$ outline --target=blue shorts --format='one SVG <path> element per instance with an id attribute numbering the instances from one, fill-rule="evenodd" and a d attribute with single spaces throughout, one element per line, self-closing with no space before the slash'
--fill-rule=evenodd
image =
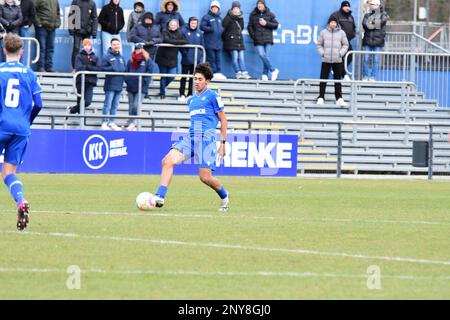
<path id="1" fill-rule="evenodd" d="M 22 164 L 24 155 L 26 151 L 29 138 L 28 136 L 21 136 L 13 134 L 4 133 L 0 133 L 0 150 L 4 150 L 4 163 L 8 163 L 16 165 Z"/>
<path id="2" fill-rule="evenodd" d="M 208 168 L 215 172 L 216 168 L 217 148 L 215 135 L 206 135 L 192 136 L 188 134 L 181 140 L 177 142 L 172 145 L 172 149 L 176 149 L 180 151 L 185 156 L 186 160 L 194 158 L 194 164 L 199 164 L 200 168 Z"/>

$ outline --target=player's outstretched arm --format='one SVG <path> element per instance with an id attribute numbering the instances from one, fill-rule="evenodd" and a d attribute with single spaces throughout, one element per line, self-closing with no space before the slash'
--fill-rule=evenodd
<path id="1" fill-rule="evenodd" d="M 221 111 L 217 113 L 217 115 L 221 124 L 221 142 L 218 153 L 219 161 L 221 161 L 225 155 L 226 151 L 225 140 L 226 142 L 228 124 L 226 115 L 224 111 Z"/>

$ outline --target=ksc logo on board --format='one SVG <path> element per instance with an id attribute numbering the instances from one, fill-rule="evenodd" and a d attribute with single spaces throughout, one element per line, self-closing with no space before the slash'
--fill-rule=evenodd
<path id="1" fill-rule="evenodd" d="M 90 136 L 85 142 L 83 148 L 83 159 L 86 165 L 93 170 L 97 170 L 103 167 L 107 162 L 111 158 L 124 156 L 128 155 L 126 147 L 124 138 L 118 139 L 107 141 L 103 136 L 95 134 Z"/>

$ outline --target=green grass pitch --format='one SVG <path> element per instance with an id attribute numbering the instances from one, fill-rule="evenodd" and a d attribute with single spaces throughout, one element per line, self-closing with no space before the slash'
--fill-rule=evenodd
<path id="1" fill-rule="evenodd" d="M 26 232 L 15 230 L 16 210 L 5 186 L 0 191 L 0 299 L 321 299 L 450 299 L 450 181 L 398 180 L 375 180 L 224 177 L 220 178 L 231 194 L 231 211 L 226 214 L 218 213 L 218 196 L 192 176 L 175 176 L 164 208 L 144 213 L 135 209 L 135 196 L 142 191 L 154 192 L 160 178 L 156 176 L 20 174 L 26 195 L 31 205 L 31 222 Z"/>

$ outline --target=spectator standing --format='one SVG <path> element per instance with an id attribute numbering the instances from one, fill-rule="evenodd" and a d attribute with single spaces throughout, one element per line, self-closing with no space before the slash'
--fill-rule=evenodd
<path id="1" fill-rule="evenodd" d="M 178 0 L 163 0 L 160 8 L 160 12 L 157 13 L 155 20 L 155 24 L 160 26 L 161 31 L 167 29 L 169 21 L 173 20 L 177 20 L 179 27 L 185 26 L 185 22 L 179 11 L 181 7 Z"/>
<path id="2" fill-rule="evenodd" d="M 73 37 L 73 46 L 72 55 L 71 59 L 72 67 L 75 68 L 75 61 L 77 56 L 80 52 L 80 44 L 83 40 L 92 36 L 93 39 L 95 39 L 97 35 L 98 21 L 96 3 L 92 0 L 73 0 L 71 6 L 69 14 L 69 32 Z"/>
<path id="3" fill-rule="evenodd" d="M 369 52 L 381 52 L 385 44 L 386 28 L 388 17 L 384 9 L 381 5 L 380 0 L 372 0 L 369 2 L 371 11 L 364 16 L 362 24 L 364 30 L 363 43 L 363 50 Z M 380 57 L 378 54 L 365 54 L 363 66 L 363 81 L 375 81 L 377 77 Z"/>
<path id="4" fill-rule="evenodd" d="M 273 31 L 278 28 L 279 24 L 275 16 L 266 5 L 266 0 L 258 0 L 255 8 L 251 13 L 249 19 L 248 30 L 249 34 L 253 41 L 258 54 L 263 63 L 263 70 L 261 80 L 268 80 L 269 71 L 271 74 L 271 80 L 274 81 L 278 78 L 279 70 L 272 65 L 270 61 L 269 56 L 273 43 Z"/>
<path id="5" fill-rule="evenodd" d="M 141 95 L 139 101 L 139 77 L 133 76 L 125 77 L 127 87 L 129 106 L 129 116 L 137 116 L 138 112 L 139 104 L 142 103 L 144 96 L 148 94 L 148 90 L 151 79 L 151 77 L 143 77 L 142 80 Z M 153 65 L 150 59 L 149 53 L 143 49 L 143 44 L 137 43 L 131 57 L 127 64 L 126 72 L 135 73 L 151 73 L 153 69 Z M 127 131 L 136 131 L 135 120 L 131 118 L 128 122 Z"/>
<path id="6" fill-rule="evenodd" d="M 160 73 L 167 74 L 175 74 L 177 69 L 178 63 L 178 57 L 179 47 L 160 47 L 157 52 L 156 57 L 156 62 L 158 65 Z M 184 45 L 188 43 L 186 39 L 179 29 L 178 20 L 174 19 L 169 22 L 168 30 L 163 30 L 162 33 L 163 43 L 175 45 Z M 160 98 L 163 99 L 165 98 L 165 90 L 166 88 L 174 78 L 172 77 L 161 77 L 160 82 Z"/>
<path id="7" fill-rule="evenodd" d="M 120 75 L 106 75 L 104 86 L 105 96 L 105 100 L 102 113 L 104 115 L 115 115 L 119 104 L 124 80 L 124 76 Z M 125 72 L 126 68 L 125 61 L 120 51 L 121 47 L 120 39 L 114 38 L 111 41 L 107 54 L 103 57 L 100 70 L 108 72 Z M 113 118 L 103 118 L 102 130 L 121 130 L 121 128 L 115 124 Z"/>
<path id="8" fill-rule="evenodd" d="M 21 10 L 22 16 L 22 22 L 20 26 L 19 32 L 19 36 L 22 37 L 29 37 L 31 36 L 30 27 L 33 25 L 36 13 L 35 5 L 33 0 L 21 0 L 20 3 Z"/>
<path id="9" fill-rule="evenodd" d="M 249 79 L 251 78 L 246 68 L 244 54 L 245 47 L 242 32 L 244 28 L 244 19 L 241 10 L 241 6 L 239 1 L 234 1 L 230 9 L 224 19 L 223 22 L 224 31 L 222 36 L 224 44 L 224 50 L 229 52 L 231 56 L 234 72 L 235 70 L 236 79 Z"/>
<path id="10" fill-rule="evenodd" d="M 31 31 L 30 28 L 34 23 L 36 12 L 35 5 L 33 0 L 20 0 L 20 4 L 22 15 L 22 23 L 19 30 L 19 36 L 25 38 L 34 36 Z M 28 56 L 28 51 L 31 46 L 31 42 L 27 41 L 24 41 L 24 53 L 21 60 L 26 66 L 27 62 Z M 31 66 L 31 60 L 30 63 Z M 31 54 L 31 49 L 30 52 Z"/>
<path id="11" fill-rule="evenodd" d="M 150 54 L 150 59 L 154 61 L 158 47 L 154 45 L 162 42 L 162 38 L 159 26 L 153 23 L 153 14 L 150 12 L 145 12 L 141 18 L 141 23 L 135 26 L 131 31 L 131 36 L 130 34 L 131 41 L 136 44 L 141 43 L 145 44 L 143 48 Z"/>
<path id="12" fill-rule="evenodd" d="M 53 69 L 53 57 L 54 51 L 55 31 L 61 25 L 59 0 L 36 0 L 35 4 L 36 8 L 36 16 L 34 21 L 36 37 L 40 46 L 40 54 L 37 66 L 39 72 L 55 72 Z"/>
<path id="13" fill-rule="evenodd" d="M 190 17 L 188 24 L 182 27 L 181 31 L 187 40 L 189 44 L 196 45 L 204 46 L 204 42 L 203 33 L 199 28 L 199 19 L 196 17 Z M 182 74 L 193 74 L 194 70 L 194 66 L 202 61 L 203 57 L 203 52 L 201 49 L 197 49 L 197 61 L 195 61 L 195 48 L 184 48 L 186 49 L 181 49 L 182 57 L 181 63 L 182 67 Z M 193 78 L 189 78 L 188 94 L 186 96 L 186 78 L 182 77 L 180 81 L 179 101 L 185 101 L 186 97 L 192 96 L 193 90 Z"/>
<path id="14" fill-rule="evenodd" d="M 217 1 L 212 1 L 210 5 L 210 9 L 208 13 L 203 17 L 201 23 L 200 28 L 204 33 L 204 38 L 206 54 L 206 60 L 211 67 L 214 73 L 214 79 L 220 80 L 226 78 L 221 72 L 222 49 L 223 45 L 222 37 L 223 29 L 222 23 L 222 19 L 220 15 L 220 3 Z"/>
<path id="15" fill-rule="evenodd" d="M 145 6 L 143 2 L 141 1 L 136 1 L 133 6 L 133 12 L 130 13 L 128 20 L 126 29 L 127 35 L 127 41 L 129 42 L 133 42 L 131 38 L 131 32 L 133 28 L 139 24 L 140 24 L 142 15 L 144 14 Z"/>
<path id="16" fill-rule="evenodd" d="M 120 0 L 111 0 L 110 3 L 102 7 L 101 11 L 98 17 L 98 21 L 101 26 L 102 30 L 102 42 L 103 54 L 107 54 L 110 47 L 111 39 L 115 38 L 120 40 L 120 32 L 125 24 L 123 10 L 120 6 Z M 120 48 L 119 52 L 122 52 L 121 42 L 119 40 Z"/>
<path id="17" fill-rule="evenodd" d="M 331 69 L 333 70 L 335 80 L 340 80 L 342 77 L 343 65 L 343 58 L 348 49 L 348 41 L 345 32 L 341 30 L 335 17 L 331 16 L 328 21 L 328 26 L 323 30 L 320 33 L 317 44 L 317 49 L 322 59 L 321 73 L 320 78 L 323 79 L 328 79 Z M 342 107 L 348 106 L 347 105 L 342 97 L 341 83 L 335 82 L 335 91 L 336 105 Z M 325 96 L 326 86 L 326 82 L 320 82 L 320 93 L 317 102 L 318 105 L 323 105 Z"/>
<path id="18" fill-rule="evenodd" d="M 6 33 L 10 33 L 19 34 L 19 30 L 22 23 L 22 13 L 19 4 L 16 0 L 0 0 L 0 22 L 3 26 Z M 3 53 L 3 40 L 0 44 L 0 58 L 1 62 L 5 62 L 5 57 Z"/>
<path id="19" fill-rule="evenodd" d="M 356 27 L 355 20 L 352 14 L 350 2 L 348 1 L 342 1 L 340 9 L 332 14 L 332 15 L 337 21 L 342 30 L 346 33 L 347 39 L 349 43 L 349 47 L 348 51 L 352 51 L 353 49 L 351 42 L 355 37 L 356 33 Z M 347 61 L 348 67 L 352 63 L 353 55 L 349 55 Z M 346 81 L 350 80 L 349 76 L 345 73 L 345 65 L 343 73 Z"/>
<path id="20" fill-rule="evenodd" d="M 84 39 L 82 43 L 82 48 L 80 52 L 76 57 L 75 62 L 75 71 L 100 71 L 99 58 L 95 54 L 92 41 L 89 39 Z M 97 83 L 97 75 L 93 74 L 89 74 L 85 76 L 84 99 L 85 109 L 89 107 L 92 102 L 93 94 L 93 90 Z M 72 114 L 80 113 L 80 106 L 81 98 L 77 96 L 77 103 L 75 106 L 69 107 L 69 113 Z M 81 84 L 82 86 L 81 76 L 77 76 L 76 83 L 77 92 L 81 94 Z"/>

